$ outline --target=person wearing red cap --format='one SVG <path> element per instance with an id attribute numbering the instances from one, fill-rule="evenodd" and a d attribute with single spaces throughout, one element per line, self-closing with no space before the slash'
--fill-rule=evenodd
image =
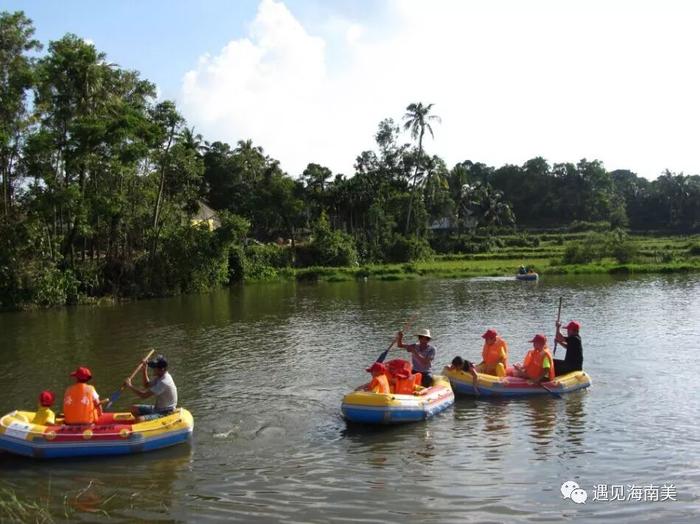
<path id="1" fill-rule="evenodd" d="M 555 370 L 552 356 L 547 346 L 547 337 L 541 334 L 537 334 L 531 341 L 533 344 L 533 349 L 529 350 L 524 359 L 522 364 L 514 364 L 514 370 L 516 375 L 530 380 L 536 382 L 540 382 L 553 380 L 555 376 Z"/>
<path id="2" fill-rule="evenodd" d="M 565 327 L 567 331 L 567 336 L 565 337 L 560 333 L 561 323 L 556 322 L 556 341 L 567 350 L 563 361 L 559 359 L 554 360 L 556 373 L 557 377 L 571 372 L 582 370 L 583 361 L 582 344 L 581 338 L 579 334 L 580 326 L 578 322 L 571 320 Z"/>
<path id="3" fill-rule="evenodd" d="M 93 386 L 86 383 L 93 378 L 90 369 L 86 367 L 79 367 L 69 375 L 76 378 L 76 383 L 68 387 L 65 392 L 63 402 L 64 422 L 67 424 L 91 424 L 97 422 L 102 413 L 102 404 L 106 403 L 109 399 L 105 399 L 101 401 L 98 394 Z"/>
<path id="4" fill-rule="evenodd" d="M 39 425 L 55 425 L 55 413 L 50 409 L 54 402 L 55 396 L 52 391 L 45 390 L 40 393 L 39 398 L 39 405 L 32 421 L 32 423 Z"/>
<path id="5" fill-rule="evenodd" d="M 372 373 L 372 379 L 367 388 L 369 392 L 384 394 L 390 394 L 391 392 L 387 375 L 387 368 L 383 363 L 375 362 L 365 371 Z"/>
<path id="6" fill-rule="evenodd" d="M 482 352 L 482 362 L 477 365 L 477 372 L 503 377 L 506 376 L 508 349 L 507 343 L 500 337 L 495 329 L 488 329 L 481 337 L 485 340 Z"/>

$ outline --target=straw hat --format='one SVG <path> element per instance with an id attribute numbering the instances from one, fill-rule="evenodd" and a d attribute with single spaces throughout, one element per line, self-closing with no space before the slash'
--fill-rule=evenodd
<path id="1" fill-rule="evenodd" d="M 432 338 L 430 330 L 424 328 L 414 333 L 415 336 L 420 337 L 426 337 L 429 339 L 431 339 Z"/>

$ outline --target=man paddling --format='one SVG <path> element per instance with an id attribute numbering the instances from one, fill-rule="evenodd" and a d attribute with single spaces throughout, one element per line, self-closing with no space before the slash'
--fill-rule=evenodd
<path id="1" fill-rule="evenodd" d="M 422 373 L 421 385 L 424 387 L 432 387 L 432 379 L 431 366 L 436 354 L 435 348 L 429 344 L 432 337 L 429 329 L 423 329 L 414 334 L 418 337 L 418 344 L 403 344 L 403 332 L 399 331 L 397 337 L 397 346 L 406 350 L 412 354 L 412 371 L 415 373 Z"/>
<path id="2" fill-rule="evenodd" d="M 565 327 L 567 331 L 567 335 L 565 338 L 560 331 L 561 325 L 560 321 L 556 323 L 556 342 L 566 349 L 566 354 L 564 360 L 558 359 L 554 359 L 556 376 L 560 376 L 569 373 L 582 370 L 583 359 L 582 350 L 582 342 L 579 334 L 580 324 L 575 321 L 570 321 Z"/>
<path id="3" fill-rule="evenodd" d="M 150 420 L 162 417 L 171 413 L 175 410 L 178 398 L 177 393 L 177 389 L 171 375 L 167 372 L 168 364 L 166 358 L 162 355 L 157 355 L 156 358 L 150 361 L 144 360 L 144 364 L 142 367 L 142 374 L 144 389 L 140 389 L 132 384 L 129 378 L 123 384 L 140 397 L 145 399 L 155 395 L 155 404 L 151 405 L 139 404 L 133 405 L 131 411 L 134 416 L 140 417 L 141 420 Z M 155 378 L 149 379 L 147 368 L 154 369 Z"/>

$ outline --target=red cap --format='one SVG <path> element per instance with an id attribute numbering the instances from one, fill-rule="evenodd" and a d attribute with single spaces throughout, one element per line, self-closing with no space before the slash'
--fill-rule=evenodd
<path id="1" fill-rule="evenodd" d="M 547 337 L 541 334 L 536 334 L 532 340 L 530 340 L 530 342 L 535 343 L 540 343 L 545 344 L 547 341 Z"/>
<path id="2" fill-rule="evenodd" d="M 578 332 L 580 329 L 580 324 L 577 322 L 575 321 L 571 321 L 564 327 L 568 330 L 570 330 Z"/>
<path id="3" fill-rule="evenodd" d="M 378 362 L 374 362 L 370 367 L 366 369 L 366 371 L 371 373 L 378 372 L 385 373 L 388 371 L 387 370 L 386 366 L 382 363 Z"/>
<path id="4" fill-rule="evenodd" d="M 494 338 L 498 336 L 498 334 L 496 330 L 492 329 L 488 329 L 482 336 L 482 338 L 487 339 Z"/>
<path id="5" fill-rule="evenodd" d="M 92 375 L 90 369 L 86 367 L 80 367 L 70 374 L 70 376 L 76 377 L 77 380 L 83 382 L 91 379 Z"/>
<path id="6" fill-rule="evenodd" d="M 49 407 L 54 404 L 55 397 L 54 392 L 47 390 L 40 392 L 39 399 L 40 405 L 45 407 Z"/>

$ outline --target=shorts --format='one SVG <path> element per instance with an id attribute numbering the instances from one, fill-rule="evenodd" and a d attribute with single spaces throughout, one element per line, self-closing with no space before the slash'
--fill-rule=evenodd
<path id="1" fill-rule="evenodd" d="M 156 409 L 154 405 L 138 404 L 140 405 L 134 405 L 134 409 L 139 417 L 144 421 L 157 419 L 168 415 L 175 410 L 172 408 L 160 409 Z"/>

